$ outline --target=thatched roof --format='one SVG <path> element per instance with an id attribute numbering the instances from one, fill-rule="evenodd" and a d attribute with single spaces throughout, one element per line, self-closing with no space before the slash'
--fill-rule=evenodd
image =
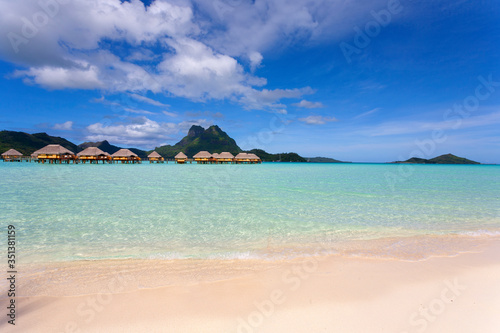
<path id="1" fill-rule="evenodd" d="M 186 159 L 188 158 L 187 155 L 186 156 L 183 152 L 179 152 L 175 157 L 175 159 Z"/>
<path id="2" fill-rule="evenodd" d="M 248 153 L 240 153 L 234 158 L 239 159 L 250 159 L 250 157 Z"/>
<path id="3" fill-rule="evenodd" d="M 138 155 L 137 155 L 128 149 L 121 149 L 110 156 L 115 157 L 138 157 Z"/>
<path id="4" fill-rule="evenodd" d="M 261 160 L 259 159 L 261 158 L 256 155 L 252 153 L 248 154 L 249 158 L 252 159 L 256 159 Z"/>
<path id="5" fill-rule="evenodd" d="M 162 156 L 158 153 L 155 151 L 152 152 L 152 153 L 148 155 L 148 158 L 161 158 Z"/>
<path id="6" fill-rule="evenodd" d="M 18 151 L 14 149 L 10 149 L 7 151 L 0 155 L 3 156 L 22 156 L 23 154 Z"/>
<path id="7" fill-rule="evenodd" d="M 88 147 L 81 152 L 77 154 L 78 157 L 83 156 L 99 156 L 103 155 L 105 156 L 109 156 L 109 154 L 96 147 Z"/>
<path id="8" fill-rule="evenodd" d="M 202 151 L 198 152 L 195 156 L 194 154 L 193 158 L 207 158 L 207 159 L 212 157 L 212 155 L 207 151 Z"/>
<path id="9" fill-rule="evenodd" d="M 215 153 L 211 155 L 213 156 L 212 157 L 216 159 L 218 159 L 220 155 L 221 154 Z"/>
<path id="10" fill-rule="evenodd" d="M 233 159 L 234 157 L 231 153 L 227 152 L 223 152 L 219 154 L 217 158 L 222 159 Z"/>
<path id="11" fill-rule="evenodd" d="M 74 153 L 58 144 L 50 144 L 36 151 L 31 155 L 33 156 L 37 156 L 41 154 L 52 155 L 61 155 L 68 154 L 75 155 Z"/>

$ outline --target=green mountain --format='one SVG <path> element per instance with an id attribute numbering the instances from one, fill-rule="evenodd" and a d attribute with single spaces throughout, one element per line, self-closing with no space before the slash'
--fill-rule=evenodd
<path id="1" fill-rule="evenodd" d="M 350 163 L 337 160 L 332 158 L 322 157 L 315 157 L 311 158 L 306 158 L 308 162 L 313 163 Z"/>
<path id="2" fill-rule="evenodd" d="M 263 150 L 259 149 L 253 149 L 248 152 L 253 153 L 260 157 L 263 162 L 306 162 L 308 161 L 304 158 L 295 153 L 288 153 L 272 154 L 268 153 Z"/>
<path id="3" fill-rule="evenodd" d="M 466 158 L 460 157 L 450 154 L 446 154 L 430 159 L 429 161 L 433 163 L 440 164 L 480 164 L 479 162 L 473 161 Z"/>
<path id="4" fill-rule="evenodd" d="M 479 164 L 481 163 L 464 158 L 456 156 L 452 154 L 446 154 L 430 159 L 425 159 L 414 157 L 409 159 L 405 161 L 397 161 L 391 163 L 402 163 L 425 164 Z"/>
<path id="5" fill-rule="evenodd" d="M 107 153 L 112 154 L 121 149 L 120 147 L 112 145 L 106 140 L 98 142 L 85 142 L 79 145 L 80 149 L 82 150 L 89 147 L 96 147 Z M 147 155 L 146 151 L 135 148 L 127 148 L 129 149 L 136 154 L 141 158 L 146 158 L 148 154 Z"/>
<path id="6" fill-rule="evenodd" d="M 153 149 L 166 158 L 172 158 L 180 152 L 184 153 L 190 158 L 200 151 L 206 151 L 213 153 L 229 152 L 235 155 L 242 151 L 236 143 L 235 140 L 230 137 L 216 125 L 210 126 L 207 130 L 200 126 L 193 125 L 189 130 L 187 135 L 175 145 L 166 145 Z"/>
<path id="7" fill-rule="evenodd" d="M 30 134 L 22 132 L 10 131 L 3 130 L 5 131 L 0 131 L 0 152 L 2 153 L 12 148 L 17 150 L 26 156 L 30 155 L 37 150 L 49 144 L 59 144 L 64 147 L 75 153 L 79 153 L 82 149 L 71 142 L 63 138 L 50 136 L 45 133 L 40 133 Z"/>

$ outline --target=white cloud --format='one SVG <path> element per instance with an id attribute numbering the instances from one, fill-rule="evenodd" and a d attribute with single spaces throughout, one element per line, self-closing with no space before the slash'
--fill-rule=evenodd
<path id="1" fill-rule="evenodd" d="M 285 106 L 281 104 L 276 104 L 279 100 L 287 98 L 291 99 L 296 98 L 300 98 L 305 95 L 312 94 L 316 91 L 309 87 L 299 89 L 278 89 L 270 90 L 266 89 L 260 90 L 253 90 L 247 93 L 242 99 L 243 104 L 249 108 L 256 109 L 262 109 L 265 107 L 269 107 L 275 109 L 281 109 Z"/>
<path id="2" fill-rule="evenodd" d="M 379 111 L 380 110 L 382 109 L 380 108 L 375 108 L 373 109 L 358 115 L 353 118 L 353 119 L 357 119 L 362 118 Z"/>
<path id="3" fill-rule="evenodd" d="M 106 105 L 115 106 L 121 106 L 120 103 L 114 101 L 110 101 L 104 98 L 106 97 L 102 96 L 99 98 L 95 98 L 90 100 L 90 102 L 95 103 L 101 103 Z"/>
<path id="4" fill-rule="evenodd" d="M 302 100 L 298 103 L 291 104 L 294 106 L 304 108 L 310 108 L 308 109 L 317 108 L 322 108 L 325 106 L 320 102 L 313 102 L 305 100 Z"/>
<path id="5" fill-rule="evenodd" d="M 169 107 L 169 105 L 165 104 L 164 104 L 160 102 L 144 96 L 136 94 L 129 94 L 129 96 L 139 101 L 150 104 L 155 106 L 164 107 Z"/>
<path id="6" fill-rule="evenodd" d="M 249 55 L 250 64 L 252 72 L 255 71 L 256 68 L 259 67 L 263 59 L 263 57 L 261 53 L 257 52 L 251 52 Z"/>
<path id="7" fill-rule="evenodd" d="M 79 0 L 50 2 L 55 4 L 45 22 L 36 27 L 27 36 L 26 20 L 31 20 L 37 14 L 45 14 L 42 3 L 29 0 L 8 1 L 0 0 L 0 35 L 7 36 L 13 33 L 20 37 L 17 42 L 7 38 L 0 39 L 0 57 L 25 68 L 15 72 L 15 76 L 23 78 L 27 83 L 36 84 L 49 89 L 98 89 L 107 92 L 127 92 L 140 96 L 148 91 L 182 97 L 197 101 L 229 99 L 243 104 L 249 109 L 277 108 L 281 98 L 301 98 L 309 88 L 261 89 L 268 81 L 252 73 L 263 61 L 265 52 L 298 42 L 313 41 L 325 35 L 351 33 L 354 20 L 361 20 L 363 14 L 387 1 L 364 1 L 360 3 L 320 0 L 299 0 L 292 2 L 282 0 L 242 1 L 155 0 L 147 7 L 139 0 L 105 0 L 95 1 Z M 236 59 L 249 60 L 250 73 Z M 113 43 L 120 43 L 126 46 L 118 50 Z"/>
<path id="8" fill-rule="evenodd" d="M 66 122 L 59 124 L 55 124 L 53 127 L 53 129 L 58 130 L 63 130 L 67 131 L 72 130 L 73 122 L 71 121 L 66 121 Z"/>
<path id="9" fill-rule="evenodd" d="M 124 108 L 124 110 L 131 113 L 140 114 L 151 115 L 155 115 L 156 113 L 150 111 L 144 110 L 138 110 L 130 108 Z"/>
<path id="10" fill-rule="evenodd" d="M 157 66 L 161 73 L 161 82 L 168 87 L 168 90 L 176 95 L 185 97 L 196 100 L 223 99 L 240 95 L 250 88 L 246 82 L 247 77 L 241 65 L 233 58 L 216 52 L 205 44 L 189 38 L 180 38 L 176 40 L 168 40 L 167 43 L 175 50 L 174 54 L 166 55 L 165 59 Z"/>
<path id="11" fill-rule="evenodd" d="M 179 115 L 173 112 L 164 111 L 162 112 L 165 116 L 166 115 L 170 117 L 176 117 Z"/>
<path id="12" fill-rule="evenodd" d="M 73 68 L 49 67 L 31 68 L 25 71 L 19 70 L 14 73 L 14 77 L 24 77 L 26 83 L 35 83 L 50 89 L 62 89 L 66 88 L 87 89 L 94 89 L 103 87 L 102 83 L 99 79 L 99 71 L 98 67 L 87 64 L 86 68 Z"/>
<path id="13" fill-rule="evenodd" d="M 180 134 L 184 136 L 192 125 L 198 125 L 206 127 L 212 125 L 212 123 L 204 119 L 193 121 L 185 121 L 178 123 L 173 123 L 169 122 L 161 123 L 151 120 L 143 116 L 144 117 L 132 118 L 126 123 L 112 124 L 107 125 L 100 123 L 95 123 L 87 126 L 86 131 L 87 131 L 86 140 L 93 141 L 98 141 L 107 140 L 116 144 L 121 144 L 125 145 L 138 146 L 149 148 L 163 144 L 165 142 L 175 140 L 174 137 Z"/>
<path id="14" fill-rule="evenodd" d="M 328 122 L 333 122 L 338 121 L 337 119 L 333 117 L 315 116 L 312 115 L 304 118 L 299 118 L 298 120 L 307 124 L 316 125 L 320 125 L 324 124 Z"/>
<path id="15" fill-rule="evenodd" d="M 201 20 L 205 25 L 215 25 L 223 27 L 211 31 L 207 34 L 206 42 L 215 49 L 231 56 L 250 58 L 250 54 L 257 52 L 264 54 L 269 51 L 279 50 L 296 43 L 311 44 L 324 39 L 337 40 L 353 33 L 352 29 L 355 25 L 364 24 L 374 18 L 370 16 L 370 10 L 375 10 L 387 7 L 387 0 L 336 1 L 326 0 L 297 0 L 293 1 L 281 0 L 267 0 L 253 1 L 233 0 L 229 1 L 223 0 L 210 1 L 200 0 L 193 0 L 201 14 L 194 13 L 197 20 Z"/>

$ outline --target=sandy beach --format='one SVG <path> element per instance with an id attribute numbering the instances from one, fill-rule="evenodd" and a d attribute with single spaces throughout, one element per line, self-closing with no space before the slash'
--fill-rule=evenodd
<path id="1" fill-rule="evenodd" d="M 272 332 L 498 332 L 500 303 L 500 238 L 479 241 L 472 251 L 451 256 L 433 257 L 418 261 L 381 258 L 350 257 L 341 255 L 317 256 L 278 261 L 254 260 L 137 260 L 95 261 L 54 264 L 33 269 L 18 281 L 20 294 L 29 295 L 17 298 L 16 326 L 8 325 L 4 315 L 0 324 L 4 332 Z"/>

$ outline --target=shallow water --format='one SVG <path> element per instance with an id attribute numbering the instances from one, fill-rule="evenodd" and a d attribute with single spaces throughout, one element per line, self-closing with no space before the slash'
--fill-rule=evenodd
<path id="1" fill-rule="evenodd" d="M 11 224 L 16 226 L 18 259 L 24 263 L 103 259 L 134 258 L 164 259 L 191 258 L 231 259 L 236 258 L 280 258 L 305 254 L 335 253 L 360 242 L 387 239 L 397 239 L 425 235 L 460 235 L 482 237 L 500 235 L 500 166 L 356 164 L 265 163 L 260 165 L 185 165 L 144 163 L 140 165 L 41 165 L 33 163 L 0 163 L 0 190 L 1 218 L 4 226 Z M 428 253 L 439 252 L 439 241 L 427 249 Z M 0 243 L 4 248 L 5 236 Z"/>

